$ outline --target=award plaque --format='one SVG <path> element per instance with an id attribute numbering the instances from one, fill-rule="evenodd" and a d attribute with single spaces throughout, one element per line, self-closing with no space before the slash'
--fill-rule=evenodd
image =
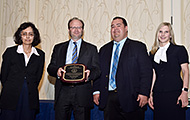
<path id="1" fill-rule="evenodd" d="M 188 98 L 188 106 L 186 107 L 190 107 L 190 98 Z"/>
<path id="2" fill-rule="evenodd" d="M 86 70 L 86 66 L 82 64 L 68 64 L 66 65 L 65 65 L 63 69 L 67 72 L 65 73 L 63 73 L 61 79 L 63 82 L 71 83 L 75 83 L 84 82 L 84 81 L 86 77 L 85 70 Z"/>

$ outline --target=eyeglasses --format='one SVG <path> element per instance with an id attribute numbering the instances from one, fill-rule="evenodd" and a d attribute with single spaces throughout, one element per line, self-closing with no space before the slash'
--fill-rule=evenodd
<path id="1" fill-rule="evenodd" d="M 70 27 L 70 29 L 81 29 L 83 27 Z"/>
<path id="2" fill-rule="evenodd" d="M 28 37 L 26 36 L 33 37 L 34 37 L 34 33 L 33 32 L 29 32 L 27 35 L 27 32 L 23 32 L 25 33 L 21 33 L 22 38 L 23 37 Z"/>

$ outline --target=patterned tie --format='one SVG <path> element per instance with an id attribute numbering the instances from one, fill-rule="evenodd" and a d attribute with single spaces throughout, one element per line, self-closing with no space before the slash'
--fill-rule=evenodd
<path id="1" fill-rule="evenodd" d="M 77 46 L 76 42 L 73 42 L 74 46 L 72 56 L 72 63 L 75 63 L 73 64 L 77 63 L 77 58 L 78 60 L 77 55 Z"/>
<path id="2" fill-rule="evenodd" d="M 113 60 L 112 69 L 110 83 L 109 83 L 112 88 L 115 89 L 116 89 L 115 77 L 117 69 L 118 62 L 119 56 L 118 57 L 119 50 L 119 46 L 121 45 L 116 43 L 116 49 L 114 53 L 114 56 Z"/>

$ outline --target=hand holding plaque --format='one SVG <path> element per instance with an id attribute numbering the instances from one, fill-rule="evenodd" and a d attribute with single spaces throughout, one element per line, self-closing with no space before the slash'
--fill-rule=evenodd
<path id="1" fill-rule="evenodd" d="M 61 79 L 63 82 L 70 83 L 77 83 L 84 82 L 86 78 L 85 69 L 86 71 L 86 66 L 82 64 L 69 64 L 65 65 L 63 69 L 66 71 L 66 72 L 62 74 Z"/>

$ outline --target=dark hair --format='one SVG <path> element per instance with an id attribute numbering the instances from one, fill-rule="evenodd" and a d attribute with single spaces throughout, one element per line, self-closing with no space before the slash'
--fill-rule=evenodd
<path id="1" fill-rule="evenodd" d="M 123 21 L 124 26 L 127 26 L 127 21 L 122 17 L 116 16 L 118 17 L 114 17 L 113 20 L 120 19 Z"/>
<path id="2" fill-rule="evenodd" d="M 70 29 L 70 23 L 74 20 L 79 20 L 82 24 L 82 29 L 84 29 L 84 22 L 80 19 L 76 17 L 71 18 L 68 22 L 68 29 Z"/>
<path id="3" fill-rule="evenodd" d="M 34 34 L 34 38 L 32 44 L 32 46 L 37 46 L 41 41 L 40 35 L 38 30 L 33 23 L 29 22 L 26 22 L 22 23 L 15 33 L 13 37 L 14 38 L 14 42 L 19 45 L 21 45 L 23 43 L 21 39 L 21 34 L 22 30 L 27 29 L 25 28 L 31 27 L 33 30 Z"/>

